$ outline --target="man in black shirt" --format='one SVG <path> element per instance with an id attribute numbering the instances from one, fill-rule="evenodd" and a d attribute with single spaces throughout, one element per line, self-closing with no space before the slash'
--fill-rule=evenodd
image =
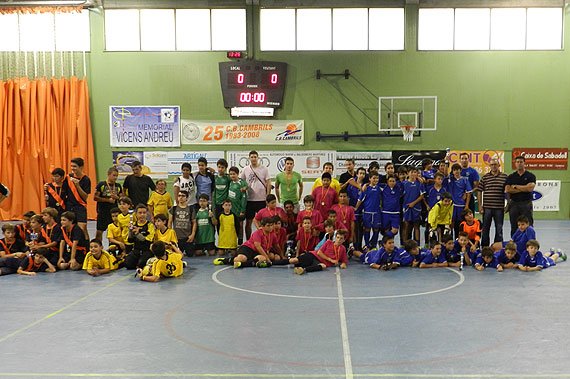
<path id="1" fill-rule="evenodd" d="M 536 179 L 535 175 L 525 169 L 525 160 L 524 156 L 517 156 L 515 159 L 515 165 L 517 170 L 508 176 L 506 183 L 505 192 L 509 194 L 510 200 L 509 214 L 511 226 L 511 236 L 517 231 L 517 219 L 521 216 L 527 216 L 531 226 L 533 225 L 533 217 L 532 194 L 536 184 Z"/>
<path id="2" fill-rule="evenodd" d="M 340 175 L 339 182 L 341 184 L 341 188 L 346 188 L 347 184 L 348 181 L 356 176 L 355 165 L 355 160 L 350 158 L 345 160 L 345 167 L 347 171 Z"/>
<path id="3" fill-rule="evenodd" d="M 133 204 L 135 207 L 139 204 L 147 205 L 149 197 L 149 190 L 153 192 L 156 188 L 154 181 L 148 176 L 142 173 L 142 164 L 138 161 L 134 161 L 131 165 L 134 174 L 129 175 L 126 177 L 123 185 L 123 189 L 127 196 L 131 199 Z"/>

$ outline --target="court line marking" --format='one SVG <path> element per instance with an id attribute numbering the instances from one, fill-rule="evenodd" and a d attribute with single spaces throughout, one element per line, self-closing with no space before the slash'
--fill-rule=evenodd
<path id="1" fill-rule="evenodd" d="M 462 272 L 446 267 L 446 269 L 458 275 L 459 279 L 457 282 L 450 286 L 435 290 L 416 293 L 396 295 L 368 296 L 344 297 L 344 300 L 365 300 L 386 299 L 403 298 L 430 295 L 450 290 L 464 283 L 465 278 Z M 272 293 L 250 290 L 229 285 L 220 281 L 218 278 L 218 274 L 224 271 L 233 268 L 231 267 L 225 267 L 214 272 L 211 277 L 214 282 L 222 286 L 234 290 L 259 295 L 288 298 L 311 299 L 333 300 L 337 300 L 339 297 L 329 296 L 316 296 L 294 295 Z"/>
<path id="2" fill-rule="evenodd" d="M 59 314 L 77 304 L 85 300 L 90 297 L 95 295 L 131 277 L 131 275 L 129 274 L 113 282 L 108 284 L 101 288 L 84 296 L 53 312 L 25 326 L 20 328 L 9 334 L 1 338 L 0 339 L 0 343 L 1 343 L 25 331 L 30 329 L 35 326 Z M 0 373 L 0 377 L 5 374 Z"/>
<path id="3" fill-rule="evenodd" d="M 340 268 L 336 267 L 335 275 L 336 277 L 337 289 L 339 308 L 340 320 L 341 336 L 342 340 L 344 361 L 345 369 L 346 379 L 354 379 L 351 357 L 346 316 L 343 294 L 341 278 L 340 272 Z"/>
<path id="4" fill-rule="evenodd" d="M 207 378 L 211 377 L 226 378 L 339 378 L 342 374 L 262 374 L 214 373 L 0 373 L 0 377 L 32 377 L 36 376 L 49 377 L 148 377 L 188 377 Z M 361 378 L 378 378 L 393 377 L 416 378 L 440 378 L 444 379 L 459 378 L 570 378 L 570 373 L 566 374 L 434 374 L 382 373 L 380 374 L 353 374 L 354 377 Z"/>

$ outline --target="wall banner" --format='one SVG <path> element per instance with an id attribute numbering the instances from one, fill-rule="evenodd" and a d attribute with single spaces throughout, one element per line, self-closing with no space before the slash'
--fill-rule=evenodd
<path id="1" fill-rule="evenodd" d="M 515 163 L 515 158 L 521 155 L 525 157 L 525 168 L 532 170 L 567 170 L 568 166 L 568 148 L 513 148 L 512 153 L 512 168 L 516 170 Z"/>
<path id="2" fill-rule="evenodd" d="M 489 172 L 490 168 L 489 163 L 492 158 L 497 158 L 500 163 L 501 171 L 505 171 L 504 162 L 504 151 L 500 150 L 451 150 L 449 156 L 450 166 L 455 163 L 460 163 L 460 154 L 464 152 L 468 154 L 469 158 L 469 166 L 475 169 L 481 176 Z"/>
<path id="3" fill-rule="evenodd" d="M 180 106 L 109 106 L 110 124 L 110 146 L 115 147 L 180 147 Z"/>
<path id="4" fill-rule="evenodd" d="M 164 179 L 168 178 L 167 164 L 168 166 L 167 152 L 155 151 L 144 152 L 142 151 L 113 151 L 113 163 L 119 172 L 119 178 L 123 179 L 128 175 L 132 174 L 131 164 L 135 161 L 141 162 L 142 166 L 142 173 L 147 175 L 154 179 Z"/>
<path id="5" fill-rule="evenodd" d="M 415 167 L 421 170 L 421 164 L 423 159 L 428 158 L 432 159 L 434 162 L 434 167 L 438 167 L 439 161 L 444 159 L 446 155 L 446 150 L 437 150 L 433 151 L 392 151 L 392 161 L 394 164 L 396 171 L 401 165 L 411 166 Z"/>
<path id="6" fill-rule="evenodd" d="M 181 151 L 167 152 L 168 166 L 168 174 L 180 176 L 182 174 L 181 169 L 181 165 L 184 163 L 190 163 L 192 167 L 193 172 L 198 170 L 197 160 L 201 157 L 207 158 L 209 168 L 210 167 L 216 168 L 216 162 L 220 159 L 225 157 L 225 151 L 199 151 L 195 152 Z"/>
<path id="7" fill-rule="evenodd" d="M 366 169 L 368 169 L 370 163 L 374 161 L 378 162 L 380 166 L 379 172 L 383 174 L 385 173 L 384 168 L 385 164 L 392 161 L 392 152 L 359 152 L 351 151 L 347 152 L 341 151 L 337 151 L 336 155 L 335 172 L 337 176 L 346 171 L 345 166 L 345 159 L 355 159 L 355 168 L 363 167 Z"/>
<path id="8" fill-rule="evenodd" d="M 212 121 L 182 120 L 182 144 L 225 145 L 304 145 L 304 120 L 256 120 Z"/>
<path id="9" fill-rule="evenodd" d="M 260 164 L 268 168 L 270 176 L 273 178 L 279 173 L 283 171 L 286 157 L 290 157 L 294 159 L 295 165 L 293 170 L 300 173 L 303 179 L 320 177 L 322 173 L 323 163 L 330 162 L 334 164 L 335 155 L 335 151 L 258 151 Z M 250 153 L 246 151 L 227 151 L 229 165 L 238 167 L 241 171 L 245 167 L 250 164 L 248 155 Z"/>
<path id="10" fill-rule="evenodd" d="M 559 211 L 561 180 L 537 180 L 535 188 L 533 192 L 533 203 L 532 201 L 534 211 Z"/>

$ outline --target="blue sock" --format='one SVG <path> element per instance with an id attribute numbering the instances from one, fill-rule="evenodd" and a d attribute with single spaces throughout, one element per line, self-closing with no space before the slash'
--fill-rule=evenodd
<path id="1" fill-rule="evenodd" d="M 370 241 L 370 230 L 365 230 L 364 233 L 364 238 L 365 246 L 369 247 Z"/>

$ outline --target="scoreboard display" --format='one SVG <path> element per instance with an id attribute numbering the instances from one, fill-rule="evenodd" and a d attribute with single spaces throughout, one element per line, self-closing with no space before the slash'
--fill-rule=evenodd
<path id="1" fill-rule="evenodd" d="M 266 61 L 248 60 L 236 62 L 219 62 L 219 68 L 220 80 L 223 98 L 224 107 L 228 108 L 241 107 L 254 107 L 277 108 L 281 107 L 283 100 L 287 67 L 287 63 Z"/>

